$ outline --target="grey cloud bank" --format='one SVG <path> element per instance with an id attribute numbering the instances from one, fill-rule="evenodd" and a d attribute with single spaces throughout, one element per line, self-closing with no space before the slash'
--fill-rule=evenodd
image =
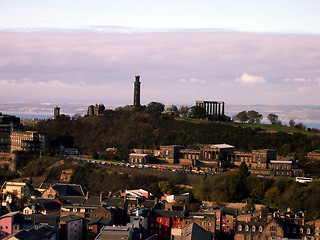
<path id="1" fill-rule="evenodd" d="M 320 35 L 270 34 L 260 34 L 229 32 L 199 32 L 125 33 L 70 32 L 50 31 L 52 32 L 0 32 L 0 76 L 1 102 L 65 102 L 117 104 L 132 104 L 134 74 L 141 74 L 142 88 L 141 102 L 145 104 L 151 101 L 159 101 L 167 104 L 192 105 L 196 99 L 223 100 L 228 104 L 302 104 L 315 105 L 319 104 L 320 76 Z"/>

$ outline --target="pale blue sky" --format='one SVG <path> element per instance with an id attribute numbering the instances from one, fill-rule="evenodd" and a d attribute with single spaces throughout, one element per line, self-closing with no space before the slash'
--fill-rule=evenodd
<path id="1" fill-rule="evenodd" d="M 268 0 L 264 1 L 250 0 L 222 0 L 218 1 L 210 0 L 164 0 L 160 1 L 142 0 L 85 0 L 56 0 L 52 1 L 34 0 L 0 0 L 0 29 L 25 28 L 54 28 L 73 29 L 86 28 L 92 26 L 115 26 L 158 29 L 195 28 L 208 28 L 255 32 L 268 32 L 303 33 L 320 34 L 320 0 Z"/>

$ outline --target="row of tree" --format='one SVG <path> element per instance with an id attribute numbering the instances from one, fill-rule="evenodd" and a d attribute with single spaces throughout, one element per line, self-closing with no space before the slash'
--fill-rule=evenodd
<path id="1" fill-rule="evenodd" d="M 242 111 L 233 117 L 233 120 L 243 123 L 247 122 L 252 124 L 259 123 L 260 123 L 263 118 L 262 114 L 259 113 L 259 112 L 252 110 L 248 111 Z M 269 115 L 268 113 L 267 119 L 271 122 L 269 123 L 274 124 L 281 125 L 282 124 L 280 120 L 278 119 L 278 115 L 271 113 Z"/>

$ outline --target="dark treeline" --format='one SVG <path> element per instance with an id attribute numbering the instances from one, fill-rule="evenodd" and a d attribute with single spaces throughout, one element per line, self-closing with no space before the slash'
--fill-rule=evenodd
<path id="1" fill-rule="evenodd" d="M 124 110 L 118 111 L 106 110 L 102 116 L 84 117 L 69 117 L 63 115 L 54 120 L 46 120 L 37 124 L 35 130 L 47 133 L 51 142 L 51 147 L 57 148 L 61 145 L 68 147 L 76 147 L 85 153 L 93 154 L 98 151 L 102 152 L 109 147 L 117 147 L 120 153 L 120 157 L 126 157 L 131 148 L 157 148 L 162 145 L 176 144 L 188 146 L 196 144 L 204 144 L 227 143 L 235 146 L 236 149 L 241 150 L 263 149 L 267 148 L 276 150 L 279 155 L 294 155 L 299 158 L 299 154 L 304 154 L 315 149 L 320 149 L 320 137 L 315 136 L 311 137 L 299 133 L 289 134 L 282 132 L 271 133 L 258 128 L 254 129 L 248 128 L 236 127 L 226 124 L 214 122 L 193 123 L 188 121 L 183 121 L 175 120 L 173 116 L 160 114 L 158 112 L 142 111 L 128 111 Z"/>

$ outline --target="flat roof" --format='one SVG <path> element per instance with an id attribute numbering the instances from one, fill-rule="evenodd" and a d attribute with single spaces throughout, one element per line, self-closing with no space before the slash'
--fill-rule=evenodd
<path id="1" fill-rule="evenodd" d="M 282 164 L 280 163 L 285 164 L 292 164 L 292 161 L 282 161 L 274 160 L 270 160 L 270 163 L 277 163 Z"/>
<path id="2" fill-rule="evenodd" d="M 136 153 L 132 153 L 128 155 L 131 156 L 139 156 L 144 157 L 148 155 L 149 154 L 140 154 Z"/>
<path id="3" fill-rule="evenodd" d="M 234 148 L 234 146 L 227 144 L 215 144 L 211 146 L 213 146 L 219 148 Z"/>

